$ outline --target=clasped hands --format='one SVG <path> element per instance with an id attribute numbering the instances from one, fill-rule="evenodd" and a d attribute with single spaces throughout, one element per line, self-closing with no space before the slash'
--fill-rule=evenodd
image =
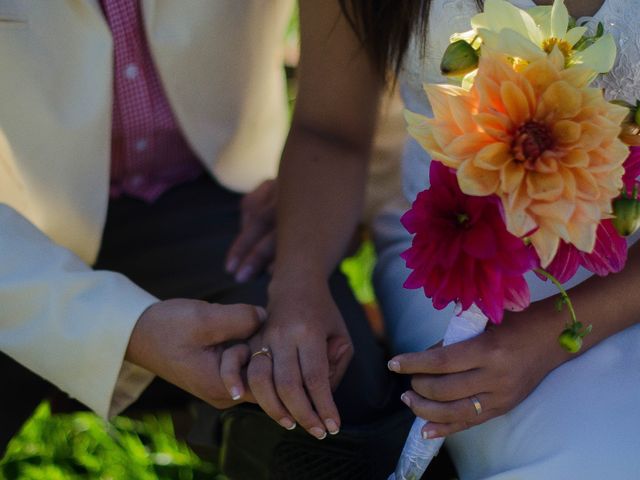
<path id="1" fill-rule="evenodd" d="M 223 305 L 194 300 L 176 299 L 159 302 L 148 308 L 139 319 L 132 333 L 126 355 L 127 360 L 148 370 L 218 408 L 223 409 L 246 401 L 258 403 L 266 413 L 286 429 L 293 429 L 298 423 L 315 437 L 322 440 L 328 433 L 336 434 L 340 428 L 340 419 L 332 394 L 348 365 L 353 351 L 350 338 L 326 285 L 326 294 L 318 293 L 305 305 L 295 302 L 295 294 L 270 305 L 270 318 L 266 323 L 267 311 L 262 308 L 244 304 Z M 311 316 L 324 319 L 323 323 L 310 321 Z"/>
<path id="2" fill-rule="evenodd" d="M 170 300 L 153 305 L 141 317 L 132 333 L 127 359 L 159 375 L 218 408 L 226 408 L 246 401 L 258 403 L 268 415 L 285 428 L 292 429 L 298 424 L 319 440 L 339 431 L 341 422 L 332 394 L 345 372 L 353 353 L 352 343 L 342 318 L 332 298 L 326 281 L 315 283 L 308 278 L 288 283 L 279 291 L 271 286 L 269 311 L 249 305 L 215 305 L 192 300 Z M 412 376 L 411 389 L 401 397 L 416 415 L 430 420 L 422 434 L 429 438 L 446 436 L 484 422 L 508 411 L 524 399 L 550 371 L 566 359 L 548 354 L 547 346 L 555 341 L 554 332 L 543 339 L 535 322 L 521 318 L 514 321 L 507 319 L 499 329 L 487 331 L 474 339 L 447 347 L 437 346 L 426 351 L 399 355 L 388 362 L 391 371 Z M 270 264 L 274 251 L 275 183 L 267 181 L 243 200 L 241 231 L 229 252 L 227 269 L 243 282 Z"/>
<path id="3" fill-rule="evenodd" d="M 317 439 L 339 431 L 341 422 L 331 391 L 340 381 L 353 354 L 351 340 L 326 283 L 299 282 L 300 286 L 272 296 L 269 311 L 249 305 L 218 305 L 192 300 L 169 300 L 152 305 L 140 318 L 134 329 L 127 352 L 127 359 L 149 370 L 219 408 L 226 408 L 245 401 L 258 403 L 268 415 L 285 428 L 292 429 L 297 423 Z M 558 334 L 550 329 L 540 331 L 531 319 L 508 319 L 497 329 L 487 331 L 474 339 L 447 347 L 437 346 L 426 351 L 399 355 L 389 361 L 389 368 L 397 373 L 411 375 L 411 389 L 403 394 L 402 399 L 416 415 L 430 420 L 422 434 L 429 438 L 445 436 L 484 422 L 508 411 L 524 399 L 550 371 L 567 359 L 560 348 L 550 348 Z"/>

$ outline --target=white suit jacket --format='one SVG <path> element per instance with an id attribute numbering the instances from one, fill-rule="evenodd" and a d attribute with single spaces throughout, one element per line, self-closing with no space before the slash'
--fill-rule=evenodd
<path id="1" fill-rule="evenodd" d="M 143 390 L 151 379 L 151 374 L 122 360 L 134 325 L 141 313 L 157 300 L 119 274 L 90 270 L 99 249 L 108 203 L 113 64 L 112 37 L 97 0 L 0 0 L 0 350 L 106 417 L 124 408 Z M 209 171 L 222 183 L 233 190 L 245 191 L 274 174 L 286 131 L 286 103 L 282 65 L 283 40 L 292 0 L 141 0 L 146 33 L 165 91 L 189 144 Z"/>

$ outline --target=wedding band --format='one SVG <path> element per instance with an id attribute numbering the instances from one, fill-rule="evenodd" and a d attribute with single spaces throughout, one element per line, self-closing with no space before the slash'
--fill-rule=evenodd
<path id="1" fill-rule="evenodd" d="M 261 349 L 255 352 L 251 355 L 251 359 L 252 358 L 256 357 L 260 355 L 265 355 L 270 359 L 272 359 L 270 348 L 264 345 Z"/>
<path id="2" fill-rule="evenodd" d="M 483 410 L 480 402 L 476 396 L 471 396 L 469 398 L 473 404 L 474 408 L 475 408 L 476 414 L 477 416 L 481 415 Z"/>

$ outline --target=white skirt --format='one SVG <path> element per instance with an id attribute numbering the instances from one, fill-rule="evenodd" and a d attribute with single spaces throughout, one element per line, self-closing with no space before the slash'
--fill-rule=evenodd
<path id="1" fill-rule="evenodd" d="M 489 479 L 550 480 L 594 479 L 640 480 L 640 323 L 611 337 L 550 373 L 532 393 L 509 413 L 448 438 L 446 444 L 457 468 L 461 480 Z M 402 286 L 409 273 L 399 255 L 410 246 L 411 238 L 398 221 L 409 205 L 399 200 L 377 218 L 374 229 L 379 258 L 374 278 L 377 294 L 383 310 L 388 334 L 394 353 L 421 350 L 441 340 L 453 308 L 436 311 L 421 290 L 406 290 Z M 557 293 L 550 284 L 530 279 L 533 300 Z M 588 273 L 582 272 L 572 283 L 578 283 L 588 277 Z"/>

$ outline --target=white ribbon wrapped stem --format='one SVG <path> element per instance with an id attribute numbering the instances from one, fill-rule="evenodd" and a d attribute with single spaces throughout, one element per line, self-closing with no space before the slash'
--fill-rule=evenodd
<path id="1" fill-rule="evenodd" d="M 424 440 L 421 435 L 422 428 L 429 422 L 420 418 L 416 418 L 406 441 L 395 472 L 390 475 L 389 480 L 420 480 L 422 476 L 432 459 L 436 456 L 444 441 L 443 438 Z M 452 317 L 445 333 L 443 341 L 444 346 L 473 338 L 485 330 L 488 318 L 473 304 L 469 309 Z"/>

